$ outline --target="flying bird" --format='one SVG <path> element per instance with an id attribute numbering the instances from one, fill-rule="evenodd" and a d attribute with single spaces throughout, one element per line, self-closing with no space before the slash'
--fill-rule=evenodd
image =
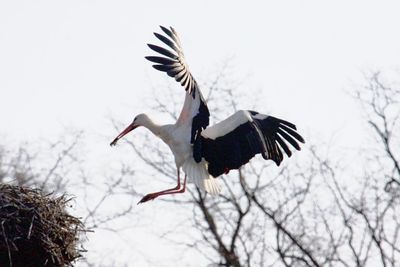
<path id="1" fill-rule="evenodd" d="M 158 125 L 147 114 L 140 114 L 135 117 L 132 123 L 113 140 L 110 145 L 116 145 L 117 141 L 130 132 L 138 127 L 143 126 L 157 136 L 169 146 L 174 156 L 177 172 L 177 183 L 176 187 L 161 191 L 148 194 L 141 199 L 138 204 L 157 198 L 158 196 L 185 192 L 187 177 L 201 189 L 212 194 L 218 194 L 221 189 L 216 178 L 234 169 L 238 169 L 257 154 L 261 154 L 265 160 L 272 160 L 279 166 L 283 159 L 283 151 L 289 158 L 292 154 L 289 144 L 297 150 L 301 150 L 298 142 L 304 143 L 302 136 L 297 133 L 295 125 L 287 121 L 271 116 L 248 110 L 240 110 L 224 120 L 208 128 L 210 113 L 205 100 L 195 79 L 190 71 L 186 62 L 178 34 L 172 27 L 168 28 L 160 26 L 163 34 L 153 33 L 167 48 L 148 43 L 149 48 L 160 55 L 154 56 L 147 56 L 146 59 L 152 62 L 155 69 L 166 73 L 177 81 L 186 90 L 184 104 L 178 119 L 174 124 Z M 180 168 L 185 174 L 183 184 L 181 186 Z"/>

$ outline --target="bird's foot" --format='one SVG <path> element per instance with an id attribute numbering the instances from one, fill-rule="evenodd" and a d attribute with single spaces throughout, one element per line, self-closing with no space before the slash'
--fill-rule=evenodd
<path id="1" fill-rule="evenodd" d="M 146 195 L 136 204 L 139 204 L 144 203 L 148 201 L 153 200 L 160 195 L 153 193 L 151 193 Z"/>

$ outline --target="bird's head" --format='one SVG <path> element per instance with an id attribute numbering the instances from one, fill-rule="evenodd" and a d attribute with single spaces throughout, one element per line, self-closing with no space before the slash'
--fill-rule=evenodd
<path id="1" fill-rule="evenodd" d="M 149 117 L 145 114 L 140 114 L 136 116 L 131 124 L 116 137 L 110 144 L 111 146 L 116 145 L 117 141 L 127 134 L 133 130 L 140 126 L 146 126 L 148 121 L 149 121 Z"/>

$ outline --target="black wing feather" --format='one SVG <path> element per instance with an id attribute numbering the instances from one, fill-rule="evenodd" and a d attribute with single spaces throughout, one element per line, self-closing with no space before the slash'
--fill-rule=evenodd
<path id="1" fill-rule="evenodd" d="M 173 77 L 175 76 L 173 75 L 171 69 L 172 71 L 173 67 L 166 65 L 152 65 L 153 67 L 154 68 L 160 71 L 166 72 L 168 76 Z"/>
<path id="2" fill-rule="evenodd" d="M 156 33 L 153 34 L 161 41 L 167 45 L 171 48 L 176 51 L 179 51 L 179 49 L 171 40 L 164 36 L 160 34 Z"/>
<path id="3" fill-rule="evenodd" d="M 180 63 L 175 60 L 163 57 L 153 56 L 146 56 L 145 58 L 150 61 L 156 63 L 166 65 L 170 65 L 179 64 Z M 176 65 L 178 66 L 180 65 Z"/>
<path id="4" fill-rule="evenodd" d="M 280 135 L 287 141 L 296 149 L 299 150 L 301 149 L 299 145 L 292 137 L 282 130 L 281 129 L 277 129 L 279 130 L 277 131 L 279 135 Z"/>
<path id="5" fill-rule="evenodd" d="M 288 121 L 276 118 L 275 118 L 279 123 L 291 128 L 294 130 L 297 130 L 296 126 L 292 123 L 288 122 Z"/>
<path id="6" fill-rule="evenodd" d="M 147 44 L 149 47 L 150 48 L 154 51 L 159 53 L 170 58 L 174 59 L 178 59 L 178 56 L 176 55 L 172 52 L 171 51 L 161 47 L 151 44 Z"/>
<path id="7" fill-rule="evenodd" d="M 180 43 L 179 39 L 175 33 L 175 30 L 174 32 L 170 31 L 174 29 L 170 28 L 172 29 L 170 30 L 167 28 L 160 25 L 160 27 L 163 31 L 165 33 L 172 39 L 175 40 L 173 41 L 179 45 L 180 45 Z"/>
<path id="8" fill-rule="evenodd" d="M 153 67 L 154 68 L 160 71 L 167 72 L 171 70 L 172 68 L 173 70 L 173 67 L 166 65 L 152 65 Z"/>
<path id="9" fill-rule="evenodd" d="M 280 124 L 280 128 L 282 129 L 295 138 L 299 141 L 303 143 L 305 142 L 302 136 L 297 133 L 297 132 L 290 128 L 282 124 L 281 126 Z"/>
<path id="10" fill-rule="evenodd" d="M 289 157 L 291 157 L 292 153 L 285 142 L 283 141 L 281 137 L 277 135 L 276 137 L 275 137 L 280 146 L 285 152 L 288 156 Z"/>
<path id="11" fill-rule="evenodd" d="M 169 70 L 168 74 L 170 74 L 170 76 L 176 79 L 177 79 L 177 74 L 178 74 L 183 71 L 185 71 L 185 69 L 181 66 L 175 66 L 170 70 Z"/>

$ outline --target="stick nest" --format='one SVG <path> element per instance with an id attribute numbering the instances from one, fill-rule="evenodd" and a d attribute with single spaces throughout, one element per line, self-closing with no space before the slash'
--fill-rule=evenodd
<path id="1" fill-rule="evenodd" d="M 64 196 L 56 197 L 52 194 L 44 194 L 41 190 L 25 188 L 6 184 L 0 184 L 0 266 L 9 267 L 62 267 L 71 266 L 74 261 L 81 256 L 82 249 L 78 249 L 80 242 L 80 237 L 84 230 L 82 222 L 78 219 L 68 214 L 65 209 L 70 200 Z"/>

